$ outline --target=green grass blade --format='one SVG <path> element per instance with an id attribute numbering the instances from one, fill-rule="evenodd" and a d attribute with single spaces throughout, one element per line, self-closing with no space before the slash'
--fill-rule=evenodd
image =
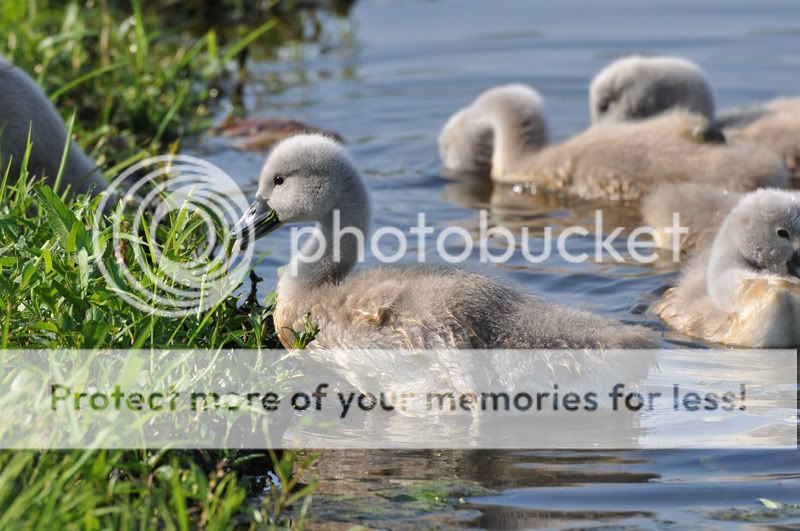
<path id="1" fill-rule="evenodd" d="M 55 177 L 55 181 L 53 187 L 53 192 L 58 193 L 65 169 L 71 146 L 76 113 L 75 115 L 74 111 L 67 123 L 67 133 L 64 148 L 63 146 L 62 154 L 57 175 Z"/>
<path id="2" fill-rule="evenodd" d="M 188 86 L 184 85 L 179 89 L 178 97 L 165 115 L 160 124 L 157 132 L 153 140 L 154 144 L 159 142 L 167 127 L 172 120 L 176 115 L 179 109 L 182 107 L 188 92 Z"/>
<path id="3" fill-rule="evenodd" d="M 148 61 L 148 42 L 144 25 L 144 22 L 141 5 L 141 0 L 132 0 L 133 10 L 134 8 L 136 45 L 136 55 L 137 67 L 139 71 L 144 71 Z"/>
<path id="4" fill-rule="evenodd" d="M 127 63 L 121 62 L 99 68 L 80 76 L 65 84 L 50 94 L 49 98 L 52 101 L 56 101 L 59 97 L 85 82 L 109 72 L 125 67 Z"/>
<path id="5" fill-rule="evenodd" d="M 222 61 L 226 62 L 233 59 L 235 57 L 245 48 L 262 35 L 273 28 L 277 23 L 277 19 L 272 19 L 267 22 L 258 28 L 252 31 L 238 42 L 227 49 L 222 57 Z"/>

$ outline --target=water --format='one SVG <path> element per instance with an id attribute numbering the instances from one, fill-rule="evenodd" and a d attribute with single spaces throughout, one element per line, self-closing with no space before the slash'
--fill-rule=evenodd
<path id="1" fill-rule="evenodd" d="M 658 1 L 554 2 L 454 0 L 389 2 L 364 0 L 356 5 L 348 20 L 322 18 L 322 35 L 314 42 L 284 47 L 278 60 L 255 63 L 245 105 L 251 113 L 299 119 L 340 132 L 370 185 L 376 224 L 409 227 L 421 210 L 438 229 L 455 224 L 477 230 L 477 208 L 489 208 L 492 221 L 537 232 L 547 225 L 558 227 L 577 223 L 592 227 L 595 208 L 603 208 L 609 225 L 631 227 L 641 223 L 635 205 L 588 203 L 520 194 L 484 183 L 446 181 L 442 178 L 435 138 L 447 117 L 488 87 L 509 82 L 529 82 L 545 96 L 552 136 L 558 141 L 588 126 L 587 85 L 593 74 L 614 58 L 630 52 L 676 54 L 699 62 L 711 78 L 719 110 L 797 92 L 800 85 L 800 5 L 793 1 Z M 459 509 L 435 515 L 404 511 L 402 503 L 388 503 L 381 517 L 357 511 L 341 517 L 342 498 L 317 500 L 317 519 L 325 521 L 363 517 L 377 526 L 468 525 L 485 527 L 584 526 L 599 522 L 637 527 L 705 526 L 715 528 L 737 525 L 716 510 L 757 506 L 757 498 L 800 503 L 800 464 L 797 451 L 493 452 L 352 452 L 324 453 L 320 465 L 321 493 L 364 497 L 367 506 L 380 488 L 414 481 L 447 478 L 476 482 L 499 494 L 470 498 Z M 590 309 L 617 319 L 661 326 L 642 310 L 675 278 L 677 266 L 665 257 L 651 265 L 603 263 L 573 264 L 556 258 L 536 267 L 516 257 L 504 265 L 481 264 L 475 254 L 466 265 L 572 306 Z M 254 191 L 263 153 L 219 151 L 207 157 L 237 178 L 248 191 Z M 260 243 L 258 249 L 271 253 L 259 270 L 269 286 L 289 254 L 289 235 L 285 230 Z M 574 239 L 572 251 L 588 249 L 590 239 Z M 668 339 L 703 345 L 668 331 Z M 796 516 L 776 520 L 783 525 L 800 523 Z"/>

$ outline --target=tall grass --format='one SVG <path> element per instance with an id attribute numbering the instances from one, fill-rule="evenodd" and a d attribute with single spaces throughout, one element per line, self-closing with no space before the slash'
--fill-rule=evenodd
<path id="1" fill-rule="evenodd" d="M 31 73 L 66 117 L 73 109 L 77 112 L 76 131 L 81 144 L 105 167 L 113 170 L 116 165 L 163 150 L 165 144 L 204 130 L 210 125 L 211 111 L 217 100 L 225 94 L 227 76 L 236 68 L 234 59 L 245 47 L 267 34 L 275 25 L 275 19 L 262 20 L 239 40 L 224 48 L 219 45 L 218 33 L 212 29 L 199 36 L 175 30 L 181 24 L 172 17 L 158 18 L 160 2 L 143 2 L 139 0 L 109 4 L 107 0 L 92 2 L 71 2 L 62 7 L 53 8 L 42 2 L 32 1 L 5 3 L 0 21 L 0 29 L 5 38 L 0 44 L 0 52 L 17 65 Z"/>
<path id="2" fill-rule="evenodd" d="M 271 319 L 272 307 L 250 303 L 242 304 L 231 296 L 209 313 L 191 314 L 182 318 L 162 318 L 131 306 L 110 289 L 98 269 L 87 229 L 92 225 L 97 200 L 83 197 L 67 204 L 46 185 L 30 183 L 24 176 L 11 185 L 7 173 L 0 185 L 0 299 L 5 303 L 2 312 L 2 349 L 39 348 L 241 348 L 260 349 L 278 347 Z M 279 464 L 283 486 L 263 500 L 253 501 L 249 476 L 266 475 L 270 461 L 262 459 L 253 467 L 252 455 L 230 452 L 206 452 L 200 460 L 197 453 L 177 452 L 92 450 L 59 452 L 0 451 L 0 527 L 113 528 L 225 528 L 234 523 L 287 524 L 284 512 L 288 502 L 298 503 L 297 478 L 292 475 L 295 456 L 287 452 Z M 176 252 L 188 256 L 197 249 L 188 236 Z M 2 361 L 11 363 L 21 353 L 6 349 Z M 5 373 L 0 380 L 6 385 L 13 374 Z M 99 225 L 106 231 L 107 219 Z"/>
<path id="3" fill-rule="evenodd" d="M 60 5 L 34 1 L 3 3 L 0 9 L 0 52 L 33 75 L 66 116 L 76 112 L 75 128 L 80 142 L 112 176 L 120 167 L 168 147 L 173 152 L 181 136 L 203 131 L 234 56 L 273 28 L 273 20 L 260 21 L 241 41 L 221 47 L 213 30 L 198 37 L 171 32 L 171 20 L 160 20 L 149 11 L 154 3 L 98 1 Z M 272 306 L 229 297 L 208 312 L 167 319 L 130 306 L 111 289 L 98 270 L 87 230 L 92 226 L 98 199 L 63 197 L 45 185 L 31 182 L 23 165 L 21 176 L 0 172 L 0 341 L 4 361 L 11 348 L 270 348 L 278 346 L 271 318 Z M 271 459 L 233 452 L 177 452 L 98 450 L 76 451 L 5 451 L 0 451 L 0 528 L 113 528 L 224 529 L 232 526 L 257 527 L 302 525 L 302 518 L 291 523 L 285 513 L 288 506 L 303 506 L 313 485 L 301 490 L 295 470 L 306 468 L 311 461 L 296 462 L 295 454 L 272 455 L 273 466 L 283 486 L 260 496 L 249 486 L 267 471 Z M 174 253 L 190 257 L 199 243 L 193 236 L 173 233 Z M 299 335 L 299 348 L 314 335 L 308 331 Z"/>

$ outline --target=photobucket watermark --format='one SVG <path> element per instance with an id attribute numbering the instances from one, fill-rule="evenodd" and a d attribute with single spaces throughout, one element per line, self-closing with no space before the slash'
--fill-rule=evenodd
<path id="1" fill-rule="evenodd" d="M 247 196 L 230 176 L 217 166 L 199 158 L 183 155 L 169 155 L 147 158 L 129 167 L 112 182 L 97 205 L 92 234 L 92 250 L 96 265 L 112 290 L 133 306 L 143 311 L 169 317 L 179 317 L 212 308 L 236 289 L 248 272 L 253 258 L 252 245 L 246 248 L 229 229 L 249 206 Z M 103 222 L 109 212 L 108 223 Z"/>
<path id="2" fill-rule="evenodd" d="M 378 262 L 385 264 L 395 264 L 407 258 L 410 247 L 416 249 L 416 263 L 426 263 L 439 259 L 450 264 L 461 264 L 474 261 L 475 254 L 481 263 L 498 264 L 506 263 L 520 255 L 530 264 L 544 264 L 556 256 L 569 263 L 600 262 L 649 264 L 657 261 L 662 255 L 655 250 L 662 247 L 657 243 L 665 239 L 670 242 L 672 262 L 679 263 L 681 255 L 681 236 L 688 233 L 688 228 L 681 225 L 679 215 L 674 213 L 671 226 L 662 227 L 638 226 L 625 234 L 626 228 L 617 226 L 608 231 L 604 221 L 604 212 L 600 209 L 595 210 L 593 231 L 584 226 L 571 226 L 563 229 L 556 235 L 553 226 L 544 227 L 541 237 L 532 236 L 529 227 L 522 227 L 516 234 L 504 225 L 490 225 L 488 211 L 483 209 L 478 212 L 479 222 L 477 234 L 461 226 L 449 226 L 439 230 L 428 222 L 426 212 L 418 212 L 415 225 L 402 229 L 396 226 L 380 226 L 368 236 L 357 226 L 343 226 L 341 212 L 334 209 L 330 224 L 291 228 L 291 245 L 293 257 L 288 273 L 296 276 L 302 263 L 315 263 L 327 258 L 338 264 L 345 260 L 358 263 L 364 262 L 367 249 Z M 592 252 L 577 252 L 571 242 L 574 238 L 592 239 Z"/>
<path id="3" fill-rule="evenodd" d="M 233 178 L 209 162 L 189 156 L 179 155 L 148 158 L 128 168 L 111 184 L 97 206 L 92 234 L 92 257 L 111 288 L 134 307 L 163 316 L 177 317 L 208 310 L 236 291 L 253 264 L 255 235 L 251 230 L 245 238 L 232 229 L 249 208 L 249 199 Z M 368 235 L 359 227 L 344 225 L 341 211 L 335 209 L 326 223 L 290 229 L 292 258 L 288 268 L 289 274 L 296 277 L 302 264 L 322 261 L 364 263 L 367 249 L 375 261 L 387 265 L 409 260 L 411 250 L 417 263 L 475 263 L 501 264 L 522 259 L 533 266 L 557 258 L 566 263 L 651 263 L 659 259 L 659 243 L 670 242 L 673 262 L 680 261 L 680 237 L 688 232 L 675 213 L 671 226 L 655 228 L 644 226 L 634 228 L 606 227 L 603 210 L 595 210 L 594 227 L 574 226 L 563 228 L 544 227 L 543 234 L 532 235 L 528 226 L 514 231 L 501 224 L 492 224 L 487 210 L 478 211 L 478 232 L 459 226 L 438 227 L 428 222 L 426 212 L 417 213 L 415 226 L 379 226 Z M 591 252 L 587 252 L 587 239 L 591 244 Z"/>
<path id="4" fill-rule="evenodd" d="M 33 349 L 8 351 L 0 393 L 0 449 L 251 449 L 288 448 L 306 450 L 333 449 L 563 449 L 774 448 L 797 449 L 796 421 L 797 357 L 794 349 L 707 349 L 700 357 L 693 348 L 665 349 L 627 350 L 603 349 L 369 349 L 326 349 L 323 356 L 305 355 L 289 361 L 284 350 L 196 349 Z"/>

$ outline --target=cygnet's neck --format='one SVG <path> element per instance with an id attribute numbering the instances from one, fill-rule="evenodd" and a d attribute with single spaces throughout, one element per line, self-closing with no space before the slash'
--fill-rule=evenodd
<path id="1" fill-rule="evenodd" d="M 747 267 L 728 234 L 728 228 L 723 226 L 719 232 L 712 246 L 706 273 L 707 290 L 712 301 L 717 308 L 726 313 L 733 313 L 736 308 L 736 296 L 742 280 L 755 277 L 757 275 Z"/>
<path id="2" fill-rule="evenodd" d="M 514 174 L 526 156 L 539 150 L 547 144 L 548 134 L 546 121 L 539 107 L 527 108 L 510 98 L 508 100 L 495 102 L 487 107 L 485 117 L 493 131 L 492 177 L 497 180 L 514 180 Z"/>
<path id="3" fill-rule="evenodd" d="M 278 294 L 286 294 L 298 289 L 307 290 L 328 283 L 337 282 L 346 276 L 363 255 L 364 250 L 368 242 L 370 212 L 366 191 L 361 187 L 357 187 L 361 189 L 351 191 L 348 203 L 320 218 L 314 229 L 315 234 L 311 235 L 299 251 L 295 252 L 278 284 Z"/>

